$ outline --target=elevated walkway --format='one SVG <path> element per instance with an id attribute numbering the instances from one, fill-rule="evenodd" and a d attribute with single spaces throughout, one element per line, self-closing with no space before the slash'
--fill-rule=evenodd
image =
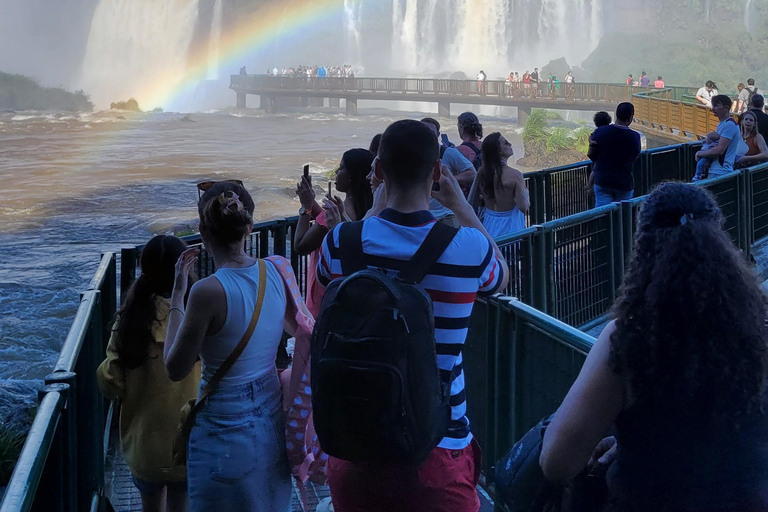
<path id="1" fill-rule="evenodd" d="M 491 479 L 495 460 L 541 418 L 555 410 L 576 377 L 595 339 L 584 332 L 599 327 L 615 299 L 632 246 L 637 215 L 646 195 L 656 183 L 667 180 L 690 180 L 694 171 L 693 156 L 700 145 L 693 142 L 644 152 L 634 166 L 637 199 L 593 209 L 584 190 L 592 163 L 586 162 L 529 174 L 525 177 L 533 205 L 527 216 L 528 228 L 497 240 L 511 270 L 510 284 L 502 296 L 476 302 L 464 351 L 468 413 L 475 436 L 484 450 L 484 474 Z M 126 289 L 137 274 L 137 259 L 141 246 L 129 246 L 120 251 L 119 275 L 116 254 L 106 253 L 83 296 L 58 360 L 46 382 L 34 422 L 0 506 L 0 512 L 100 510 L 113 493 L 107 490 L 115 478 L 125 483 L 124 473 L 106 471 L 110 465 L 109 448 L 115 444 L 112 427 L 116 413 L 115 404 L 104 401 L 95 383 L 96 368 L 103 358 L 109 335 L 109 325 L 119 301 L 119 289 Z M 725 217 L 724 229 L 747 258 L 765 267 L 768 239 L 768 163 L 696 183 L 714 194 Z M 291 244 L 298 217 L 256 224 L 245 248 L 255 258 L 277 253 L 290 258 L 304 292 L 307 261 L 292 251 Z M 198 276 L 213 272 L 213 261 L 204 251 L 199 258 Z M 187 237 L 188 244 L 201 244 L 199 235 Z M 129 492 L 126 506 L 133 506 Z"/>

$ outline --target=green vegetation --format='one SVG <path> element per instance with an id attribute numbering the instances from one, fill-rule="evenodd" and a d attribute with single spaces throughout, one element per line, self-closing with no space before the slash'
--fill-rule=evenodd
<path id="1" fill-rule="evenodd" d="M 110 109 L 129 110 L 127 111 L 141 112 L 138 103 L 135 99 L 131 98 L 130 100 L 124 101 L 114 102 L 110 104 Z"/>
<path id="2" fill-rule="evenodd" d="M 15 74 L 0 73 L 0 109 L 21 110 L 54 110 L 77 111 L 93 111 L 93 105 L 86 94 L 82 90 L 72 93 L 60 88 L 50 88 L 41 86 L 34 80 L 26 76 Z"/>
<path id="3" fill-rule="evenodd" d="M 36 406 L 20 410 L 14 419 L 15 420 L 4 423 L 0 423 L 0 486 L 5 486 L 9 481 L 13 471 L 16 462 L 21 452 L 26 437 L 26 433 L 36 412 Z"/>
<path id="4" fill-rule="evenodd" d="M 525 156 L 519 163 L 527 167 L 546 166 L 558 166 L 583 160 L 588 148 L 588 142 L 591 131 L 589 127 L 583 126 L 574 131 L 562 126 L 549 129 L 546 122 L 551 118 L 546 110 L 538 109 L 533 109 L 524 127 L 522 135 L 525 151 Z"/>

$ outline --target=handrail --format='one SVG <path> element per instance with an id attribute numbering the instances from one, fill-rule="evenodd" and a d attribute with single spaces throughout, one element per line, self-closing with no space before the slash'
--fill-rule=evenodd
<path id="1" fill-rule="evenodd" d="M 78 358 L 90 326 L 90 322 L 93 316 L 100 292 L 96 290 L 89 290 L 84 293 L 81 302 L 67 336 L 60 352 L 59 357 L 54 367 L 54 372 L 74 372 Z"/>
<path id="2" fill-rule="evenodd" d="M 65 406 L 66 398 L 70 391 L 69 385 L 59 384 L 47 387 L 44 395 L 38 407 L 35 418 L 26 439 L 7 488 L 0 504 L 0 512 L 14 512 L 31 510 L 43 470 L 52 447 L 60 417 Z"/>
<path id="3" fill-rule="evenodd" d="M 571 346 L 583 355 L 587 355 L 593 346 L 596 340 L 587 334 L 516 299 L 501 297 L 500 301 L 506 309 L 514 310 L 516 314 L 542 331 L 561 340 L 565 343 Z"/>

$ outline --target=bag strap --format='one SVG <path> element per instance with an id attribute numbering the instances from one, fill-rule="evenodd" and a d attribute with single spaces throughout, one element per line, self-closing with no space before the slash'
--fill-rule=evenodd
<path id="1" fill-rule="evenodd" d="M 339 236 L 340 258 L 342 269 L 342 274 L 347 277 L 356 272 L 367 269 L 367 265 L 365 255 L 362 246 L 362 237 L 363 221 L 345 222 L 340 225 L 339 230 Z"/>
<path id="2" fill-rule="evenodd" d="M 191 425 L 195 416 L 208 396 L 215 391 L 221 381 L 233 366 L 248 344 L 252 336 L 259 319 L 263 304 L 266 290 L 267 273 L 266 262 L 261 259 L 258 260 L 259 272 L 259 283 L 257 300 L 250 323 L 246 331 L 237 346 L 217 370 L 203 390 L 200 397 L 196 402 L 187 418 L 187 423 Z"/>
<path id="3" fill-rule="evenodd" d="M 477 157 L 477 154 L 481 153 L 481 149 L 479 148 L 474 144 L 470 142 L 464 142 L 460 145 L 470 147 L 474 152 Z"/>
<path id="4" fill-rule="evenodd" d="M 440 222 L 436 222 L 419 248 L 402 271 L 401 270 L 397 277 L 403 281 L 414 283 L 420 283 L 429 272 L 430 268 L 438 260 L 448 247 L 459 230 L 449 226 Z"/>

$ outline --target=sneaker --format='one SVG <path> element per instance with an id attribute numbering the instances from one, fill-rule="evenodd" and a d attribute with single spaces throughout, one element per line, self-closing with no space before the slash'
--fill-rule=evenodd
<path id="1" fill-rule="evenodd" d="M 320 501 L 316 507 L 315 512 L 334 512 L 333 504 L 331 502 L 331 496 Z"/>

